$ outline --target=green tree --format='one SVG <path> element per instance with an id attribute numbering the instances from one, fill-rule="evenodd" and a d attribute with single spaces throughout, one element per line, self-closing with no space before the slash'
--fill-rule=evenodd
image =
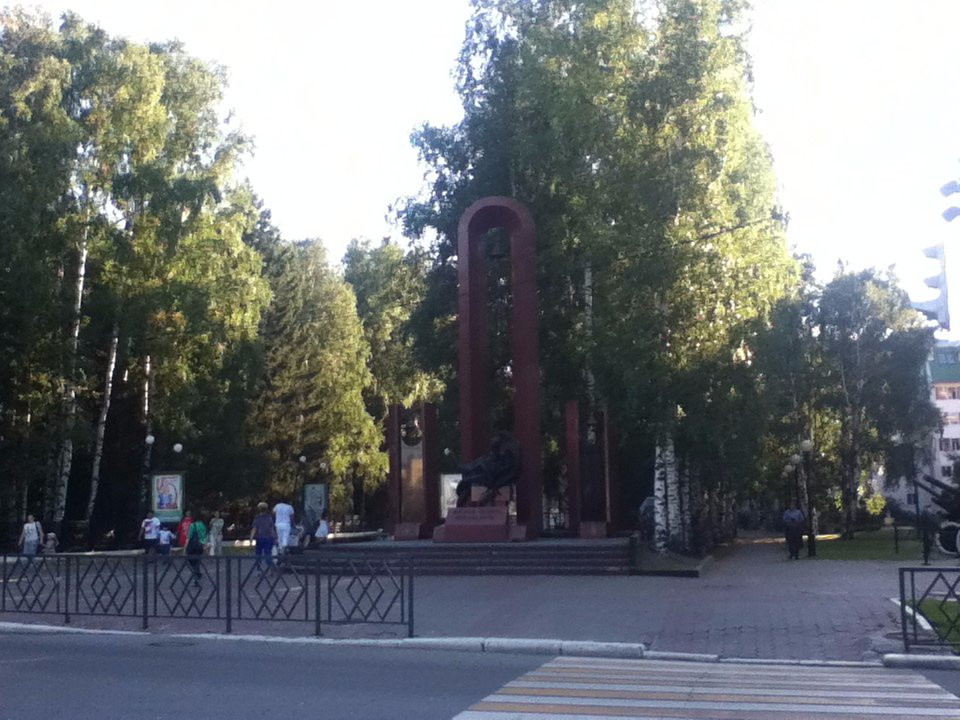
<path id="1" fill-rule="evenodd" d="M 422 253 L 414 250 L 406 253 L 397 245 L 387 240 L 375 248 L 369 242 L 353 240 L 343 258 L 344 278 L 353 289 L 357 303 L 357 310 L 370 351 L 369 366 L 372 384 L 365 392 L 367 408 L 376 421 L 383 425 L 389 405 L 399 403 L 408 406 L 435 398 L 442 389 L 438 379 L 419 368 L 413 350 L 413 338 L 408 328 L 411 314 L 423 297 L 427 261 Z"/>
<path id="2" fill-rule="evenodd" d="M 298 491 L 298 481 L 317 476 L 331 479 L 331 504 L 334 511 L 346 512 L 357 482 L 372 490 L 382 483 L 386 473 L 386 455 L 381 450 L 382 434 L 364 407 L 363 392 L 372 383 L 367 364 L 369 351 L 356 311 L 356 298 L 348 285 L 327 265 L 324 250 L 319 244 L 308 242 L 295 245 L 279 245 L 267 257 L 266 273 L 275 297 L 264 317 L 261 336 L 265 359 L 265 373 L 257 398 L 253 420 L 255 427 L 254 440 L 270 461 L 270 486 L 274 491 L 291 497 Z M 307 460 L 305 468 L 299 468 L 298 459 L 302 454 Z"/>
<path id="3" fill-rule="evenodd" d="M 677 433 L 682 419 L 703 417 L 706 406 L 746 385 L 750 372 L 745 362 L 753 320 L 764 317 L 796 281 L 795 265 L 786 252 L 769 153 L 754 127 L 747 58 L 737 30 L 737 2 L 679 0 L 636 6 L 632 0 L 542 1 L 477 0 L 460 60 L 458 85 L 465 111 L 464 121 L 451 128 L 422 127 L 413 138 L 434 179 L 427 198 L 405 206 L 406 230 L 417 237 L 429 228 L 438 233 L 426 299 L 435 313 L 455 309 L 456 220 L 472 200 L 484 195 L 511 195 L 528 205 L 537 224 L 545 434 L 559 437 L 563 401 L 574 396 L 607 406 L 622 430 L 624 443 L 651 446 Z M 732 497 L 740 480 L 722 481 L 713 460 L 716 448 L 734 452 L 718 425 L 709 444 L 689 444 L 690 462 L 703 468 L 706 488 L 724 486 L 725 497 Z M 426 322 L 419 338 L 433 353 L 431 368 L 453 368 L 453 342 L 432 338 Z M 746 466 L 754 450 L 746 427 L 737 469 Z M 502 342 L 506 325 L 491 323 Z M 715 449 L 698 459 L 693 453 L 708 446 Z M 499 293 L 509 304 L 508 282 Z M 491 293 L 494 311 L 501 299 Z"/>
<path id="4" fill-rule="evenodd" d="M 9 334 L 0 338 L 0 358 L 11 371 L 0 384 L 2 461 L 30 465 L 17 471 L 18 496 L 24 497 L 41 464 L 47 467 L 46 515 L 59 522 L 67 511 L 68 489 L 88 491 L 70 480 L 89 471 L 89 492 L 69 492 L 80 515 L 89 518 L 95 507 L 113 397 L 123 400 L 129 424 L 119 431 L 114 457 L 123 457 L 143 425 L 186 437 L 196 432 L 197 418 L 224 387 L 224 363 L 256 335 L 260 310 L 269 298 L 258 253 L 243 242 L 258 217 L 250 192 L 231 177 L 247 140 L 224 125 L 218 114 L 224 80 L 223 70 L 192 58 L 176 43 L 142 45 L 114 37 L 68 13 L 57 31 L 47 19 L 15 11 L 0 17 L 0 93 L 5 101 L 0 116 L 0 173 L 18 192 L 0 192 L 0 217 L 11 241 L 0 250 L 3 268 L 22 267 L 20 281 L 0 280 Z M 139 397 L 140 412 L 130 416 L 126 409 Z M 45 428 L 39 432 L 28 430 L 41 417 Z"/>
<path id="5" fill-rule="evenodd" d="M 838 274 L 824 289 L 819 305 L 817 318 L 828 389 L 823 403 L 836 413 L 840 426 L 838 448 L 841 495 L 844 514 L 844 538 L 853 538 L 861 477 L 863 470 L 892 452 L 894 436 L 925 437 L 940 425 L 940 415 L 930 399 L 925 373 L 925 364 L 933 345 L 932 331 L 923 326 L 922 318 L 910 306 L 908 297 L 890 276 L 868 271 Z"/>
<path id="6" fill-rule="evenodd" d="M 0 12 L 0 239 L 0 474 L 11 481 L 0 487 L 0 508 L 21 515 L 34 507 L 28 493 L 44 473 L 48 459 L 49 428 L 57 426 L 62 373 L 61 333 L 65 262 L 70 245 L 62 220 L 70 182 L 70 169 L 79 135 L 63 108 L 69 66 L 51 54 L 58 38 L 37 17 L 18 10 Z"/>

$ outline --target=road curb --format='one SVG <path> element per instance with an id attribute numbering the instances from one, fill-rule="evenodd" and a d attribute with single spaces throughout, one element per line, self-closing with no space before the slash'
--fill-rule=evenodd
<path id="1" fill-rule="evenodd" d="M 785 659 L 767 659 L 722 657 L 718 661 L 719 663 L 757 665 L 771 665 L 811 667 L 861 668 L 878 668 L 884 665 L 878 661 L 853 661 L 831 660 Z"/>
<path id="2" fill-rule="evenodd" d="M 562 641 L 560 650 L 562 655 L 585 657 L 618 658 L 629 658 L 636 659 L 643 658 L 646 650 L 644 644 L 636 643 L 602 642 L 585 641 Z"/>
<path id="3" fill-rule="evenodd" d="M 289 637 L 266 635 L 211 633 L 153 633 L 145 631 L 79 628 L 68 626 L 10 622 L 0 622 L 0 631 L 67 634 L 129 636 L 134 637 L 163 636 L 187 639 L 225 640 L 241 642 L 264 642 L 286 644 L 433 650 L 554 656 L 589 657 L 617 659 L 639 659 L 703 663 L 852 668 L 894 668 L 960 670 L 960 656 L 888 654 L 882 656 L 882 662 L 866 661 L 737 658 L 705 653 L 690 653 L 647 650 L 643 643 L 633 643 L 524 638 L 428 637 L 379 639 L 361 638 Z"/>
<path id="4" fill-rule="evenodd" d="M 883 666 L 890 668 L 921 669 L 954 670 L 960 670 L 960 657 L 952 655 L 921 655 L 899 654 L 885 654 L 882 659 Z"/>
<path id="5" fill-rule="evenodd" d="M 0 630 L 17 631 L 58 634 L 66 633 L 71 634 L 92 634 L 115 635 L 144 636 L 151 634 L 145 631 L 100 629 L 80 628 L 63 625 L 53 625 L 10 622 L 0 622 Z"/>
<path id="6" fill-rule="evenodd" d="M 718 662 L 720 658 L 718 654 L 695 653 L 672 652 L 666 651 L 645 651 L 643 657 L 647 659 L 670 661 L 699 662 Z"/>

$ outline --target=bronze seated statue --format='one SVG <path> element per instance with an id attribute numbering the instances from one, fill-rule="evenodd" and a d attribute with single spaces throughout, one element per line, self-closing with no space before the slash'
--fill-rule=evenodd
<path id="1" fill-rule="evenodd" d="M 465 507 L 470 505 L 473 486 L 485 487 L 487 489 L 476 504 L 480 506 L 492 505 L 494 499 L 502 488 L 515 484 L 520 474 L 520 452 L 519 445 L 514 437 L 506 431 L 501 431 L 492 439 L 490 452 L 459 468 L 463 477 L 456 487 L 457 507 Z"/>

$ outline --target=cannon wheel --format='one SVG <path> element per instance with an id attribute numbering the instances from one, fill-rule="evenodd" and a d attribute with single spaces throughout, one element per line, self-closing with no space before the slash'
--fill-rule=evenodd
<path id="1" fill-rule="evenodd" d="M 942 554 L 956 556 L 960 555 L 960 524 L 950 521 L 944 521 L 940 526 L 935 535 L 935 543 Z"/>

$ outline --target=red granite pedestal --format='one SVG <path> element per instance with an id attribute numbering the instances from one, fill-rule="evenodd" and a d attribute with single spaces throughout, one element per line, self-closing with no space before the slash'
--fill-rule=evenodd
<path id="1" fill-rule="evenodd" d="M 507 506 L 489 506 L 487 507 L 471 507 L 449 508 L 445 524 L 435 529 L 433 538 L 434 542 L 507 542 L 511 540 L 511 528 Z"/>

